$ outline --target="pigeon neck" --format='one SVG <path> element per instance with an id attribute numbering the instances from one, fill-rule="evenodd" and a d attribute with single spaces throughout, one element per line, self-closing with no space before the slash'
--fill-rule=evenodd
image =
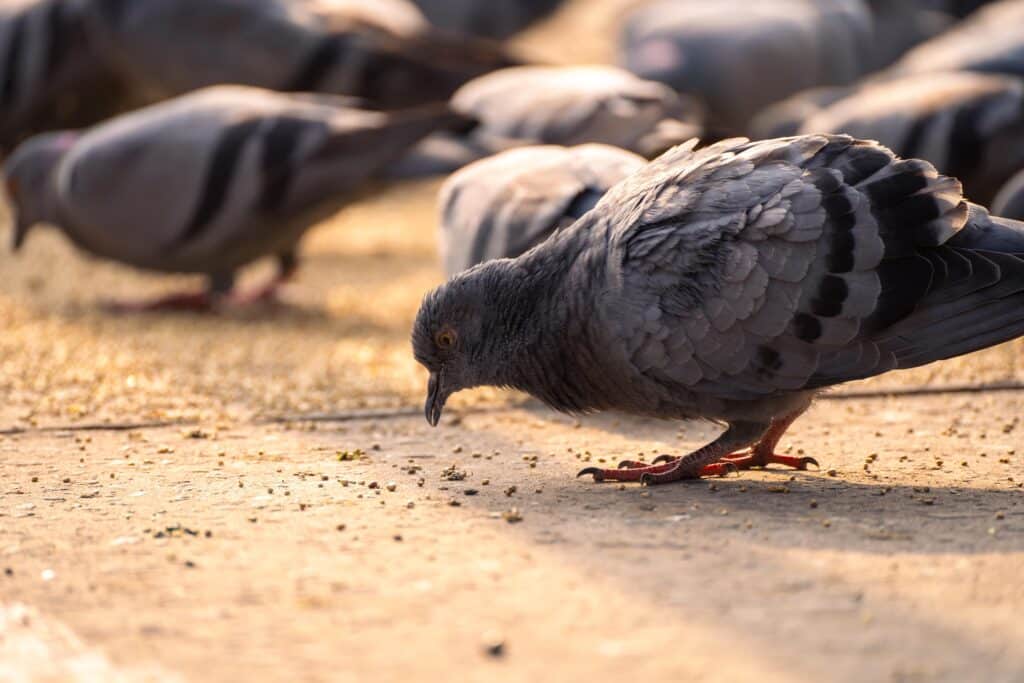
<path id="1" fill-rule="evenodd" d="M 508 345 L 503 362 L 497 363 L 501 376 L 496 383 L 525 391 L 556 409 L 568 412 L 582 412 L 598 407 L 591 404 L 591 397 L 596 395 L 586 360 L 595 356 L 591 337 L 587 323 L 592 306 L 586 300 L 591 291 L 579 276 L 580 271 L 599 272 L 584 263 L 587 254 L 587 231 L 570 229 L 557 234 L 542 246 L 517 259 L 503 262 L 506 282 L 499 289 L 510 297 L 494 309 L 503 319 L 499 327 L 503 328 Z"/>

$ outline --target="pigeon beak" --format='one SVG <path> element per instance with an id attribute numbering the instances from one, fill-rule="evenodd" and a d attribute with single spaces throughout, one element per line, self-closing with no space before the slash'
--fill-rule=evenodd
<path id="1" fill-rule="evenodd" d="M 437 426 L 442 414 L 445 403 L 448 397 L 449 393 L 443 385 L 443 374 L 440 372 L 431 372 L 428 384 L 428 393 L 425 405 L 425 416 L 427 421 L 433 426 Z"/>
<path id="2" fill-rule="evenodd" d="M 23 245 L 30 227 L 32 227 L 19 216 L 15 221 L 11 245 L 12 251 L 17 252 Z"/>

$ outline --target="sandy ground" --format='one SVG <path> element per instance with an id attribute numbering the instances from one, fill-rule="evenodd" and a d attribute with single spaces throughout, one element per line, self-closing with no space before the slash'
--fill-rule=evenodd
<path id="1" fill-rule="evenodd" d="M 691 449 L 715 435 L 712 425 L 660 423 L 609 415 L 576 420 L 548 413 L 519 397 L 485 391 L 457 398 L 440 428 L 430 429 L 419 414 L 425 378 L 408 353 L 408 328 L 423 292 L 442 278 L 434 257 L 434 181 L 392 188 L 317 228 L 305 246 L 306 262 L 283 307 L 217 317 L 109 315 L 99 306 L 105 298 L 144 297 L 198 282 L 144 275 L 75 254 L 56 233 L 35 232 L 21 256 L 0 258 L 0 605 L 0 681 L 462 680 L 837 681 L 1024 681 L 1024 501 L 1019 391 L 821 401 L 795 427 L 785 446 L 819 458 L 821 472 L 772 471 L 652 489 L 574 480 L 580 466 Z M 863 383 L 843 391 L 1024 380 L 1021 342 L 958 360 Z M 607 58 L 607 44 L 564 39 L 570 29 L 589 36 L 601 19 L 571 12 L 524 39 L 540 53 L 560 39 L 571 59 Z M 348 419 L 313 422 L 315 412 Z"/>

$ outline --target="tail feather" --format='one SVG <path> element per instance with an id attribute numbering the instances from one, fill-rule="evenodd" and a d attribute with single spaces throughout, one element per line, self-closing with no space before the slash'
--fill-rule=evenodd
<path id="1" fill-rule="evenodd" d="M 970 203 L 967 224 L 946 243 L 950 246 L 968 249 L 1019 254 L 1024 254 L 1024 222 L 992 215 L 983 207 Z"/>
<path id="2" fill-rule="evenodd" d="M 1005 253 L 979 251 L 971 255 L 973 264 L 988 262 L 996 266 L 995 274 L 987 269 L 972 268 L 971 281 L 981 277 L 981 287 L 964 287 L 971 282 L 955 282 L 952 286 L 967 294 L 957 297 L 949 297 L 942 287 L 924 299 L 913 314 L 888 330 L 879 343 L 881 350 L 894 354 L 899 368 L 909 368 L 961 355 L 1011 340 L 1024 334 L 1024 257 Z"/>

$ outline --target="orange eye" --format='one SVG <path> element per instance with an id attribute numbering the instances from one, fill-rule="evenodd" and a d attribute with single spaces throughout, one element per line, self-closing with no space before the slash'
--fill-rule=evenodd
<path id="1" fill-rule="evenodd" d="M 455 332 L 449 329 L 445 329 L 437 333 L 435 340 L 438 347 L 442 349 L 449 349 L 455 346 L 457 336 Z"/>

